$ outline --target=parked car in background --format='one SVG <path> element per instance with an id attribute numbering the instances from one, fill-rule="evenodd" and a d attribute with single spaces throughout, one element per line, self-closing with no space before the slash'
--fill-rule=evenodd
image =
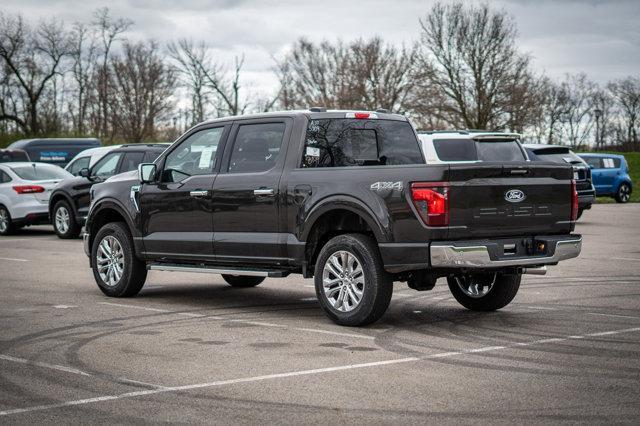
<path id="1" fill-rule="evenodd" d="M 541 144 L 523 144 L 530 161 L 545 161 L 571 164 L 574 171 L 574 178 L 579 198 L 579 205 L 578 217 L 579 219 L 585 210 L 590 209 L 595 200 L 596 192 L 592 183 L 592 174 L 588 164 L 568 147 L 564 146 Z"/>
<path id="2" fill-rule="evenodd" d="M 11 162 L 29 162 L 31 161 L 26 151 L 19 149 L 0 149 L 0 163 Z"/>
<path id="3" fill-rule="evenodd" d="M 43 163 L 17 162 L 10 163 L 0 163 L 0 235 L 8 235 L 23 226 L 46 223 L 49 219 L 48 212 L 48 202 L 54 186 L 62 180 L 71 177 L 69 173 L 57 166 Z"/>
<path id="4" fill-rule="evenodd" d="M 579 156 L 590 166 L 593 183 L 597 196 L 611 196 L 619 203 L 628 203 L 633 189 L 632 180 L 630 176 L 626 159 L 623 155 L 611 154 L 580 153 Z"/>
<path id="5" fill-rule="evenodd" d="M 519 143 L 520 135 L 513 133 L 485 132 L 480 131 L 431 131 L 427 132 L 417 132 L 427 164 L 466 163 L 481 161 L 495 161 L 499 162 L 526 161 L 525 153 Z"/>
<path id="6" fill-rule="evenodd" d="M 90 190 L 93 185 L 104 181 L 112 176 L 129 171 L 136 170 L 139 164 L 152 162 L 167 148 L 168 144 L 128 144 L 111 150 L 90 167 L 81 169 L 76 177 L 71 176 L 58 184 L 51 195 L 49 206 L 49 214 L 56 233 L 59 237 L 65 239 L 78 237 L 81 228 L 86 218 L 90 202 Z"/>
<path id="7" fill-rule="evenodd" d="M 110 145 L 112 146 L 107 146 L 92 148 L 83 151 L 76 155 L 67 165 L 65 169 L 75 176 L 78 176 L 80 171 L 83 169 L 89 169 L 101 158 L 108 153 L 122 146 L 123 145 Z"/>
<path id="8" fill-rule="evenodd" d="M 100 140 L 95 138 L 43 138 L 39 139 L 24 139 L 12 143 L 8 148 L 13 149 L 21 149 L 26 151 L 32 161 L 42 162 L 65 167 L 70 160 L 80 152 L 87 149 L 100 146 Z"/>

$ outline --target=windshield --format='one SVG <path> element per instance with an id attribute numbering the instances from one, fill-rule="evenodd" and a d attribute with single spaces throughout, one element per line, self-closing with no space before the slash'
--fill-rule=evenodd
<path id="1" fill-rule="evenodd" d="M 516 140 L 486 140 L 476 141 L 472 139 L 462 138 L 455 139 L 435 139 L 433 142 L 438 158 L 443 161 L 524 161 L 525 157 Z"/>
<path id="2" fill-rule="evenodd" d="M 61 168 L 47 165 L 40 165 L 31 163 L 23 166 L 17 166 L 11 167 L 11 170 L 19 177 L 24 180 L 34 181 L 43 180 L 64 179 L 72 176 L 71 174 Z"/>

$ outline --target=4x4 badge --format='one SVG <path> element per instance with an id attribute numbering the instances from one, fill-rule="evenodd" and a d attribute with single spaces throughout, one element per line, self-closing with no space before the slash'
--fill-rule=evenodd
<path id="1" fill-rule="evenodd" d="M 506 192 L 504 197 L 506 201 L 510 202 L 515 203 L 523 201 L 526 197 L 523 191 L 522 191 L 518 189 L 511 189 Z"/>

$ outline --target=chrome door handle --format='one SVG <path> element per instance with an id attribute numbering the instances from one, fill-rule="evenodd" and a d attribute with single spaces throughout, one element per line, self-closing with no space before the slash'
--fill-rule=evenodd
<path id="1" fill-rule="evenodd" d="M 256 189 L 253 191 L 254 195 L 261 196 L 273 196 L 274 194 L 274 190 L 272 189 L 260 188 L 262 189 Z"/>
<path id="2" fill-rule="evenodd" d="M 189 195 L 193 197 L 205 197 L 209 195 L 209 191 L 207 190 L 192 190 L 194 191 L 190 191 Z"/>

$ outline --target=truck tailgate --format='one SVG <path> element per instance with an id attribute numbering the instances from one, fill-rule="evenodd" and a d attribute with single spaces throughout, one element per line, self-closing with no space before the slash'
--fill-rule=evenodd
<path id="1" fill-rule="evenodd" d="M 449 178 L 451 186 L 449 195 L 450 211 L 449 238 L 464 238 L 537 235 L 542 234 L 569 234 L 574 227 L 571 221 L 573 169 L 568 165 L 545 163 L 485 163 L 476 163 L 473 168 L 463 165 L 451 164 Z"/>

